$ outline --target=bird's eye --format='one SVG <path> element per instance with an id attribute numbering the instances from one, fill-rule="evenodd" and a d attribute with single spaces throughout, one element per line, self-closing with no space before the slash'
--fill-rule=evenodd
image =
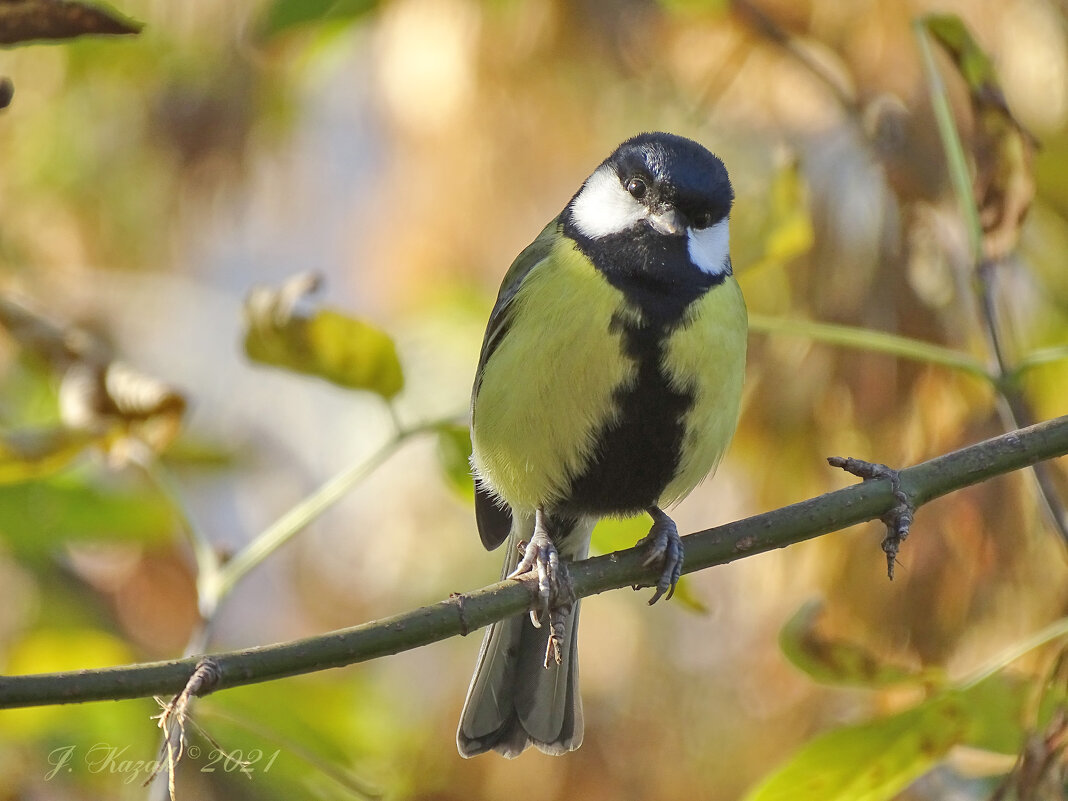
<path id="1" fill-rule="evenodd" d="M 626 186 L 627 191 L 637 200 L 642 200 L 647 192 L 647 184 L 641 178 L 635 177 L 629 180 Z"/>
<path id="2" fill-rule="evenodd" d="M 692 227 L 696 230 L 702 230 L 709 227 L 712 223 L 712 217 L 711 213 L 706 211 L 695 214 L 692 219 Z"/>

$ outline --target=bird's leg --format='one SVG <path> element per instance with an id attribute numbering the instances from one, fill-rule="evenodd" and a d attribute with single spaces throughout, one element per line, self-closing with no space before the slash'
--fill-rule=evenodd
<path id="1" fill-rule="evenodd" d="M 536 570 L 538 583 L 538 600 L 530 612 L 531 623 L 537 628 L 542 627 L 541 614 L 545 613 L 549 624 L 549 634 L 544 662 L 546 668 L 562 662 L 567 619 L 573 607 L 574 599 L 566 562 L 560 560 L 559 554 L 548 529 L 543 511 L 539 507 L 536 511 L 534 532 L 517 567 L 506 578 L 515 579 Z"/>
<path id="2" fill-rule="evenodd" d="M 646 510 L 653 519 L 653 524 L 648 534 L 638 542 L 636 546 L 648 546 L 648 553 L 642 564 L 650 566 L 659 562 L 663 562 L 663 569 L 655 586 L 656 590 L 649 602 L 650 606 L 667 593 L 666 598 L 671 599 L 682 572 L 684 554 L 682 542 L 674 521 L 658 507 L 652 506 Z M 636 585 L 634 589 L 640 589 L 641 585 Z"/>
<path id="3" fill-rule="evenodd" d="M 561 561 L 559 565 L 559 585 L 556 589 L 556 595 L 549 611 L 549 633 L 544 660 L 544 666 L 547 670 L 553 664 L 558 665 L 562 664 L 565 642 L 567 620 L 573 608 L 575 601 L 571 588 L 571 584 L 566 561 Z"/>
<path id="4" fill-rule="evenodd" d="M 506 578 L 514 579 L 530 571 L 537 570 L 539 606 L 531 610 L 531 620 L 535 627 L 540 627 L 539 615 L 540 611 L 549 612 L 551 601 L 559 594 L 560 576 L 560 565 L 558 551 L 552 540 L 546 525 L 543 511 L 540 507 L 536 510 L 534 532 L 517 567 Z"/>

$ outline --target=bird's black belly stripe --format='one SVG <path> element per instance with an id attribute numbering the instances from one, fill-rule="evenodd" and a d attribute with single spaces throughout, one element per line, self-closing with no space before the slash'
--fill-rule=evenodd
<path id="1" fill-rule="evenodd" d="M 599 435 L 593 457 L 582 473 L 571 480 L 569 496 L 555 507 L 555 511 L 573 515 L 607 515 L 635 513 L 655 504 L 673 477 L 678 463 L 684 434 L 684 415 L 693 403 L 693 394 L 674 390 L 661 370 L 664 343 L 671 330 L 671 326 L 638 327 L 617 317 L 613 321 L 613 328 L 622 331 L 623 350 L 638 366 L 637 378 L 631 385 L 616 390 L 615 400 L 619 410 L 618 422 L 604 428 Z"/>

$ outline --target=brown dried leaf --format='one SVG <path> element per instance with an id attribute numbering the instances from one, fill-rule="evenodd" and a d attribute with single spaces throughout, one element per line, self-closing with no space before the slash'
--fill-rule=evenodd
<path id="1" fill-rule="evenodd" d="M 91 432 L 102 437 L 104 443 L 119 461 L 124 461 L 130 440 L 142 443 L 157 453 L 166 448 L 179 433 L 186 406 L 186 399 L 170 385 L 118 361 L 112 361 L 105 364 L 95 364 L 91 362 L 76 362 L 65 373 L 59 392 L 61 419 L 71 429 Z"/>
<path id="2" fill-rule="evenodd" d="M 967 86 L 974 119 L 974 131 L 971 144 L 976 171 L 974 186 L 975 198 L 983 233 L 984 256 L 997 261 L 1015 248 L 1023 221 L 1031 205 L 1035 192 L 1033 160 L 1039 141 L 1011 114 L 992 62 L 975 40 L 960 18 L 955 15 L 932 15 L 924 19 L 925 27 L 950 57 Z"/>
<path id="3" fill-rule="evenodd" d="M 64 0 L 1 0 L 0 5 L 0 46 L 30 41 L 67 39 L 87 34 L 119 35 L 140 33 L 141 24 L 129 19 L 106 7 Z"/>
<path id="4" fill-rule="evenodd" d="M 186 398 L 174 388 L 113 358 L 108 347 L 97 336 L 74 326 L 62 326 L 9 299 L 0 297 L 0 322 L 22 348 L 36 355 L 62 376 L 59 393 L 60 419 L 68 431 L 89 435 L 85 444 L 92 441 L 108 450 L 114 462 L 125 462 L 139 443 L 157 453 L 167 447 L 179 433 L 186 406 Z M 8 461 L 19 461 L 18 450 L 5 454 Z M 31 453 L 25 459 L 26 463 L 42 460 Z M 1 7 L 8 0 L 0 0 Z"/>

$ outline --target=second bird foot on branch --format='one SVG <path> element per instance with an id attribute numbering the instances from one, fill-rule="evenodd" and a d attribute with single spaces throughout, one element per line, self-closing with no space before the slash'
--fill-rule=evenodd
<path id="1" fill-rule="evenodd" d="M 654 521 L 649 533 L 636 544 L 637 547 L 647 547 L 648 553 L 642 564 L 648 567 L 662 562 L 663 567 L 655 587 L 655 591 L 648 603 L 652 605 L 666 594 L 666 600 L 671 598 L 682 573 L 684 554 L 682 542 L 675 523 L 667 514 L 657 507 L 651 507 L 648 511 Z M 642 589 L 644 585 L 635 585 L 634 589 Z"/>

